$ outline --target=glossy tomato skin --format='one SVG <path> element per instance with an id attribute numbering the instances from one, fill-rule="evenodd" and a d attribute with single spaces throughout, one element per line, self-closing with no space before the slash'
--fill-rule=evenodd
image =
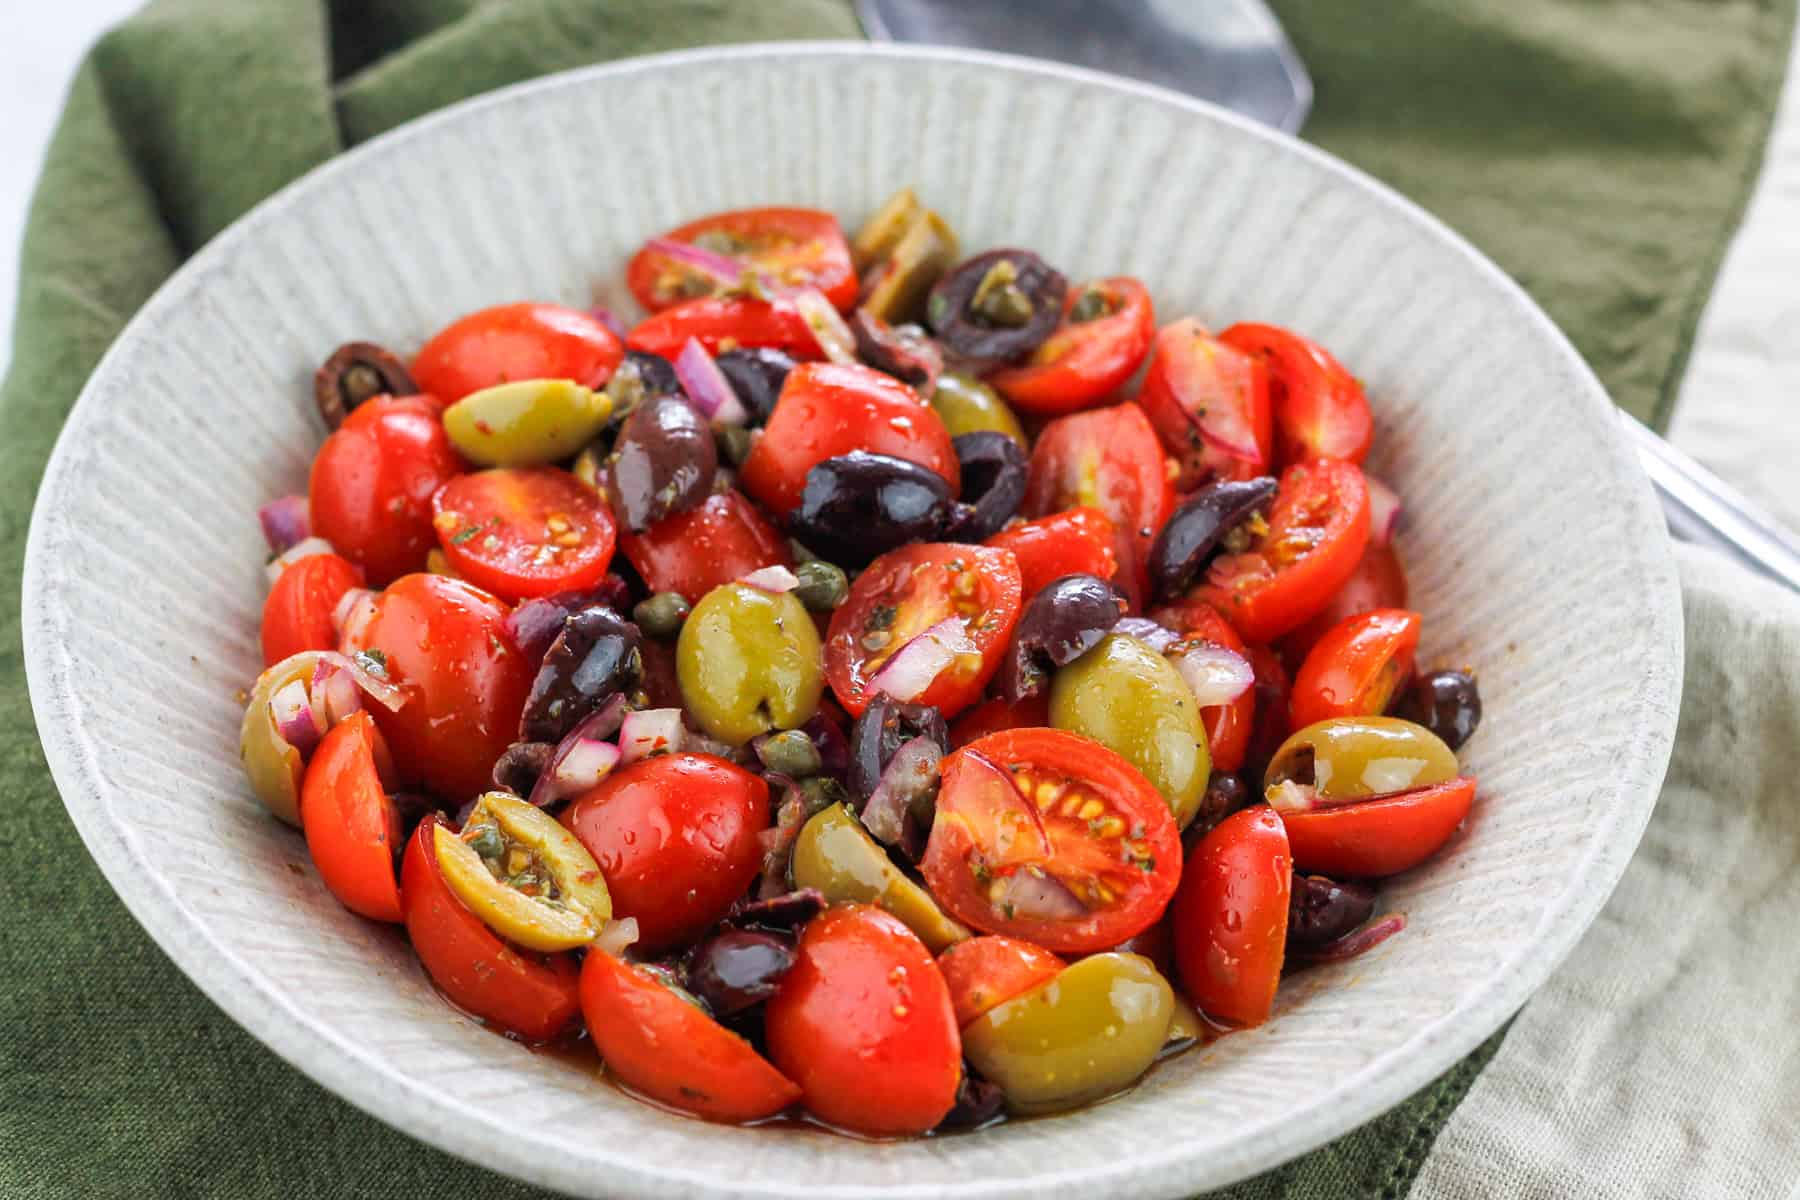
<path id="1" fill-rule="evenodd" d="M 1256 695 L 1253 687 L 1229 703 L 1204 707 L 1200 711 L 1202 723 L 1207 732 L 1212 771 L 1235 772 L 1244 765 L 1256 713 Z M 1246 646 L 1242 639 L 1212 606 L 1202 601 L 1166 607 L 1154 614 L 1155 619 L 1182 634 L 1184 640 L 1196 640 L 1246 655 Z"/>
<path id="2" fill-rule="evenodd" d="M 734 489 L 712 495 L 694 509 L 664 517 L 642 533 L 633 534 L 627 527 L 620 530 L 619 548 L 652 592 L 677 592 L 694 605 L 711 589 L 736 580 L 758 568 L 772 565 L 793 566 L 793 558 L 787 542 L 750 501 Z"/>
<path id="3" fill-rule="evenodd" d="M 285 568 L 272 587 L 264 605 L 260 633 L 265 668 L 299 652 L 336 649 L 337 637 L 332 618 L 337 605 L 345 593 L 362 585 L 362 573 L 346 559 L 336 554 L 318 554 L 302 558 Z"/>
<path id="4" fill-rule="evenodd" d="M 785 517 L 799 502 L 808 470 L 821 461 L 859 450 L 901 458 L 923 466 L 945 478 L 954 490 L 961 486 L 958 460 L 941 418 L 904 383 L 864 365 L 802 364 L 790 372 L 763 433 L 742 465 L 740 480 L 745 491 L 779 517 Z"/>
<path id="5" fill-rule="evenodd" d="M 527 302 L 491 307 L 460 318 L 436 334 L 420 350 L 412 363 L 412 373 L 420 388 L 450 405 L 471 393 L 505 382 L 539 379 L 567 379 L 590 389 L 603 386 L 623 359 L 623 347 L 616 336 L 591 314 L 560 305 Z"/>
<path id="6" fill-rule="evenodd" d="M 609 1073 L 629 1088 L 668 1105 L 714 1121 L 740 1123 L 771 1117 L 799 1101 L 801 1089 L 763 1058 L 744 1040 L 639 968 L 598 950 L 588 951 L 580 973 L 580 1000 L 589 1034 Z"/>
<path id="7" fill-rule="evenodd" d="M 1148 415 L 1169 455 L 1179 465 L 1178 489 L 1192 490 L 1212 480 L 1246 480 L 1272 472 L 1274 440 L 1268 369 L 1264 361 L 1211 336 L 1198 321 L 1187 317 L 1160 330 L 1138 402 Z"/>
<path id="8" fill-rule="evenodd" d="M 765 207 L 715 213 L 667 231 L 660 238 L 690 244 L 710 233 L 740 243 L 726 255 L 769 275 L 781 286 L 818 288 L 837 309 L 848 309 L 856 302 L 858 286 L 847 241 L 835 216 L 822 210 L 785 207 Z M 680 286 L 685 276 L 680 264 L 647 245 L 636 253 L 627 267 L 627 284 L 636 299 L 651 313 L 666 309 L 687 299 Z"/>
<path id="9" fill-rule="evenodd" d="M 1290 704 L 1291 724 L 1295 729 L 1333 717 L 1384 714 L 1394 694 L 1411 677 L 1423 619 L 1419 613 L 1402 609 L 1379 609 L 1346 619 L 1318 641 L 1294 678 Z"/>
<path id="10" fill-rule="evenodd" d="M 330 730 L 314 753 L 303 780 L 300 814 L 309 852 L 327 888 L 350 910 L 373 920 L 398 923 L 402 920 L 401 896 L 394 870 L 401 834 L 398 812 L 383 788 L 377 773 L 375 747 L 379 735 L 367 712 L 356 712 Z"/>
<path id="11" fill-rule="evenodd" d="M 1125 383 L 1142 363 L 1155 334 L 1155 315 L 1150 293 L 1139 280 L 1117 276 L 1068 291 L 1063 322 L 1023 365 L 999 370 L 986 379 L 1019 410 L 1042 415 L 1061 415 L 1097 404 Z M 1077 323 L 1068 323 L 1068 312 L 1089 289 L 1104 293 L 1112 310 L 1108 315 Z"/>
<path id="12" fill-rule="evenodd" d="M 375 717 L 403 779 L 424 785 L 446 800 L 459 803 L 487 790 L 494 761 L 518 735 L 520 715 L 538 666 L 519 651 L 505 627 L 508 606 L 490 594 L 467 582 L 437 575 L 414 574 L 395 581 L 377 599 L 369 622 L 349 634 L 346 651 L 380 651 L 390 680 L 400 687 L 405 703 L 395 712 L 376 705 Z"/>
<path id="13" fill-rule="evenodd" d="M 525 468 L 495 468 L 458 476 L 441 487 L 433 497 L 434 525 L 444 554 L 459 575 L 509 602 L 594 587 L 605 575 L 615 547 L 616 525 L 606 501 L 566 470 L 544 466 Z"/>
<path id="14" fill-rule="evenodd" d="M 996 696 L 986 699 L 962 713 L 950 726 L 950 749 L 957 749 L 989 734 L 1017 728 L 1050 726 L 1048 694 L 1046 690 L 1012 705 Z"/>
<path id="15" fill-rule="evenodd" d="M 341 427 L 328 436 L 313 461 L 308 483 L 311 530 L 362 570 L 371 586 L 379 587 L 411 571 L 422 570 L 436 539 L 431 523 L 431 499 L 439 487 L 467 467 L 452 447 L 440 421 L 437 404 L 427 397 L 375 397 L 356 408 Z"/>
<path id="16" fill-rule="evenodd" d="M 939 954 L 938 964 L 949 989 L 958 1024 L 964 1026 L 1000 1004 L 1053 978 L 1066 965 L 1059 957 L 1029 942 L 995 935 L 985 935 L 958 942 Z"/>
<path id="17" fill-rule="evenodd" d="M 611 893 L 616 918 L 636 917 L 640 933 L 637 949 L 648 954 L 683 944 L 706 932 L 750 886 L 763 858 L 757 836 L 769 825 L 769 789 L 762 778 L 715 756 L 682 753 L 644 758 L 611 775 L 572 802 L 560 818 L 597 860 Z"/>
<path id="18" fill-rule="evenodd" d="M 1361 464 L 1373 442 L 1373 419 L 1362 385 L 1323 347 L 1286 329 L 1271 325 L 1242 323 L 1227 328 L 1221 335 L 1222 342 L 1264 361 L 1269 368 L 1271 407 L 1276 433 L 1277 462 L 1284 466 L 1323 457 Z"/>
<path id="19" fill-rule="evenodd" d="M 1206 1015 L 1244 1027 L 1262 1024 L 1270 1015 L 1284 959 L 1293 864 L 1282 819 L 1264 804 L 1234 812 L 1206 835 L 1189 858 L 1172 909 L 1176 967 L 1186 994 Z"/>
<path id="20" fill-rule="evenodd" d="M 803 315 L 788 301 L 767 302 L 752 299 L 704 297 L 670 307 L 647 318 L 630 331 L 625 342 L 630 349 L 656 354 L 673 361 L 691 338 L 699 341 L 709 354 L 716 355 L 730 348 L 768 348 L 782 350 L 798 361 L 814 361 L 825 357 Z"/>
<path id="21" fill-rule="evenodd" d="M 1477 791 L 1476 779 L 1464 776 L 1438 784 L 1338 807 L 1293 814 L 1285 818 L 1296 868 L 1340 879 L 1375 878 L 1396 874 L 1418 865 L 1443 846 L 1467 818 Z"/>
<path id="22" fill-rule="evenodd" d="M 1117 575 L 1118 561 L 1114 551 L 1115 531 L 1111 521 L 1098 508 L 1083 506 L 1016 523 L 989 538 L 984 545 L 1011 550 L 1019 564 L 1024 598 L 1028 601 L 1046 585 L 1065 575 L 1079 573 L 1110 580 Z"/>
<path id="23" fill-rule="evenodd" d="M 766 1008 L 765 1029 L 771 1058 L 802 1090 L 807 1109 L 829 1124 L 877 1138 L 921 1134 L 937 1126 L 952 1108 L 961 1076 L 961 1041 L 948 987 L 925 945 L 899 919 L 868 905 L 844 905 L 829 910 L 809 923 L 799 938 L 796 961 Z"/>
<path id="24" fill-rule="evenodd" d="M 444 879 L 437 863 L 434 835 L 442 820 L 433 813 L 423 820 L 408 841 L 401 871 L 401 893 L 406 929 L 416 954 L 439 990 L 457 1007 L 529 1042 L 545 1042 L 569 1030 L 579 1017 L 578 968 L 572 954 L 544 955 L 517 949 L 500 939 L 456 896 Z"/>

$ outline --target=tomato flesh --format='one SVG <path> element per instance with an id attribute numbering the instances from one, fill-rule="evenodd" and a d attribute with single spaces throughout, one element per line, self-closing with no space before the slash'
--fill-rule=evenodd
<path id="1" fill-rule="evenodd" d="M 265 666 L 271 666 L 299 652 L 336 649 L 337 636 L 333 620 L 334 611 L 345 593 L 361 585 L 362 575 L 352 563 L 337 554 L 310 555 L 287 566 L 273 585 L 264 605 L 261 626 L 261 642 Z"/>
<path id="2" fill-rule="evenodd" d="M 1042 415 L 1058 415 L 1094 405 L 1123 385 L 1142 363 L 1156 330 L 1152 297 L 1140 281 L 1129 277 L 1114 277 L 1068 291 L 1063 322 L 1024 364 L 994 372 L 986 380 L 1019 410 Z M 1104 296 L 1107 315 L 1072 324 L 1067 315 L 1084 293 L 1091 291 Z"/>
<path id="3" fill-rule="evenodd" d="M 1016 523 L 990 538 L 983 544 L 1012 551 L 1019 564 L 1023 595 L 1027 601 L 1049 583 L 1068 574 L 1082 573 L 1111 581 L 1117 574 L 1118 561 L 1114 551 L 1115 533 L 1111 520 L 1096 507 L 1079 507 L 1035 519 Z"/>
<path id="4" fill-rule="evenodd" d="M 1157 333 L 1154 352 L 1139 399 L 1167 450 L 1180 469 L 1177 487 L 1190 491 L 1211 480 L 1244 480 L 1271 473 L 1274 445 L 1268 370 L 1263 360 L 1212 337 L 1198 321 L 1186 317 Z"/>
<path id="5" fill-rule="evenodd" d="M 949 988 L 958 1025 L 964 1026 L 1000 1004 L 1051 979 L 1066 965 L 1055 955 L 1031 943 L 992 934 L 960 941 L 940 954 L 937 962 Z"/>
<path id="6" fill-rule="evenodd" d="M 817 288 L 839 310 L 855 304 L 858 288 L 849 247 L 835 215 L 817 209 L 764 207 L 718 213 L 684 224 L 661 235 L 661 240 L 695 243 L 762 273 L 779 286 Z M 660 250 L 646 246 L 638 251 L 626 268 L 627 284 L 637 301 L 654 313 L 728 285 L 673 259 Z"/>
<path id="7" fill-rule="evenodd" d="M 474 392 L 505 382 L 540 379 L 567 379 L 596 390 L 605 384 L 624 357 L 619 339 L 593 315 L 561 305 L 525 302 L 492 307 L 464 316 L 437 333 L 419 350 L 410 370 L 421 389 L 449 405 Z"/>
<path id="8" fill-rule="evenodd" d="M 621 526 L 618 547 L 652 592 L 677 592 L 693 605 L 714 588 L 733 581 L 761 567 L 773 565 L 793 566 L 793 558 L 787 542 L 740 492 L 730 490 L 712 495 L 693 509 L 665 517 L 640 534 Z"/>
<path id="9" fill-rule="evenodd" d="M 1234 812 L 1206 835 L 1188 860 L 1172 910 L 1176 965 L 1185 993 L 1206 1015 L 1242 1026 L 1260 1025 L 1270 1016 L 1284 960 L 1293 864 L 1282 819 L 1264 804 Z"/>
<path id="10" fill-rule="evenodd" d="M 1338 807 L 1290 814 L 1284 817 L 1296 868 L 1337 878 L 1380 878 L 1410 869 L 1427 859 L 1446 843 L 1467 817 L 1478 789 L 1474 777 L 1461 777 L 1430 786 L 1381 796 Z"/>
<path id="11" fill-rule="evenodd" d="M 455 477 L 435 493 L 433 524 L 445 555 L 460 576 L 510 601 L 593 587 L 604 577 L 614 549 L 617 528 L 609 508 L 597 493 L 571 474 L 553 467 L 491 469 Z"/>
<path id="12" fill-rule="evenodd" d="M 1396 690 L 1411 677 L 1422 624 L 1421 614 L 1403 609 L 1380 609 L 1347 619 L 1320 639 L 1308 655 L 1294 679 L 1290 706 L 1292 726 L 1297 729 L 1333 717 L 1384 714 Z"/>
<path id="13" fill-rule="evenodd" d="M 332 728 L 321 742 L 307 768 L 302 787 L 300 816 L 310 855 L 328 889 L 350 910 L 373 920 L 397 923 L 402 920 L 401 896 L 394 868 L 401 837 L 399 815 L 378 777 L 375 745 L 379 735 L 367 712 L 358 711 Z"/>
<path id="14" fill-rule="evenodd" d="M 1323 457 L 1361 464 L 1373 441 L 1373 418 L 1362 386 L 1325 348 L 1288 330 L 1271 325 L 1239 323 L 1221 333 L 1221 342 L 1264 361 L 1269 368 L 1271 409 L 1275 426 L 1278 460 L 1283 466 Z"/>

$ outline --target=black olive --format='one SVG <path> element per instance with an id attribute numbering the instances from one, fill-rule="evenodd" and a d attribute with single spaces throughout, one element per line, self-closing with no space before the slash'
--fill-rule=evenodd
<path id="1" fill-rule="evenodd" d="M 1066 278 L 1031 251 L 1009 248 L 989 251 L 971 258 L 946 273 L 933 288 L 926 307 L 930 326 L 944 346 L 964 358 L 990 363 L 1009 361 L 1027 356 L 1047 339 L 1060 322 L 1068 286 Z"/>
<path id="2" fill-rule="evenodd" d="M 636 626 L 608 607 L 595 606 L 570 615 L 544 658 L 522 712 L 520 741 L 558 742 L 581 720 L 613 696 L 636 688 L 642 676 L 641 634 Z"/>
<path id="3" fill-rule="evenodd" d="M 714 359 L 750 415 L 752 425 L 763 425 L 772 413 L 788 374 L 797 363 L 791 356 L 780 350 L 772 348 L 740 348 L 723 352 Z"/>
<path id="4" fill-rule="evenodd" d="M 828 907 L 823 893 L 816 889 L 807 888 L 792 891 L 766 899 L 740 901 L 738 905 L 721 923 L 727 928 L 753 928 L 796 931 Z"/>
<path id="5" fill-rule="evenodd" d="M 953 1106 L 939 1124 L 940 1129 L 970 1130 L 984 1126 L 998 1118 L 1004 1110 L 1004 1093 L 999 1086 L 975 1074 L 965 1061 Z"/>
<path id="6" fill-rule="evenodd" d="M 857 355 L 863 362 L 908 384 L 927 396 L 944 366 L 942 351 L 920 327 L 912 325 L 892 326 L 866 309 L 858 308 L 848 322 L 855 337 Z"/>
<path id="7" fill-rule="evenodd" d="M 782 976 L 795 964 L 795 950 L 788 940 L 775 934 L 734 928 L 717 934 L 695 947 L 686 965 L 687 988 L 717 1016 L 726 1017 L 746 1010 L 772 997 Z"/>
<path id="8" fill-rule="evenodd" d="M 620 576 L 609 573 L 597 587 L 532 598 L 521 602 L 506 619 L 506 627 L 519 651 L 530 660 L 540 662 L 561 630 L 567 618 L 574 613 L 598 605 L 622 611 L 629 604 L 630 588 Z M 614 564 L 628 567 L 621 555 Z"/>
<path id="9" fill-rule="evenodd" d="M 883 772 L 901 744 L 918 737 L 926 737 L 947 750 L 949 741 L 946 722 L 938 708 L 901 702 L 883 694 L 873 699 L 854 725 L 850 734 L 847 785 L 859 801 L 866 800 L 878 784 Z"/>
<path id="10" fill-rule="evenodd" d="M 1347 934 L 1367 921 L 1373 911 L 1376 895 L 1374 888 L 1364 884 L 1336 881 L 1320 875 L 1306 875 L 1295 871 L 1292 881 L 1286 939 L 1288 946 L 1310 949 L 1328 944 Z"/>
<path id="11" fill-rule="evenodd" d="M 492 772 L 492 780 L 496 787 L 524 798 L 529 798 L 543 772 L 549 769 L 557 747 L 553 743 L 521 741 L 514 743 L 505 750 L 496 762 Z"/>
<path id="12" fill-rule="evenodd" d="M 679 396 L 651 395 L 632 410 L 619 433 L 610 461 L 608 489 L 618 514 L 632 532 L 641 532 L 665 516 L 691 508 L 709 497 L 718 462 L 714 435 L 696 410 Z"/>
<path id="13" fill-rule="evenodd" d="M 639 384 L 646 395 L 686 396 L 672 363 L 661 355 L 638 350 L 626 350 L 624 362 L 636 370 Z"/>
<path id="14" fill-rule="evenodd" d="M 370 342 L 352 342 L 339 346 L 315 372 L 314 381 L 315 399 L 328 428 L 336 430 L 351 411 L 365 401 L 378 395 L 406 396 L 418 394 L 419 389 L 402 360 L 381 346 Z"/>
<path id="15" fill-rule="evenodd" d="M 1477 682 L 1470 673 L 1454 670 L 1440 670 L 1418 677 L 1401 695 L 1391 710 L 1395 715 L 1422 725 L 1437 735 L 1454 751 L 1464 744 L 1480 724 L 1482 708 Z"/>
<path id="16" fill-rule="evenodd" d="M 1070 574 L 1050 582 L 1029 600 L 1018 622 L 997 676 L 998 695 L 1012 704 L 1039 694 L 1047 687 L 1052 670 L 1075 660 L 1099 643 L 1125 613 L 1125 602 L 1111 584 L 1092 575 Z"/>
<path id="17" fill-rule="evenodd" d="M 818 462 L 807 473 L 800 502 L 790 517 L 791 533 L 811 550 L 830 561 L 861 565 L 907 542 L 933 540 L 941 534 L 952 510 L 953 499 L 949 483 L 930 469 L 900 458 L 860 451 Z"/>
<path id="18" fill-rule="evenodd" d="M 996 431 L 978 431 L 958 436 L 952 441 L 961 470 L 963 502 L 956 506 L 947 535 L 951 541 L 981 542 L 999 532 L 1016 513 L 1024 497 L 1027 480 L 1027 459 L 1022 447 L 1012 438 Z"/>
<path id="19" fill-rule="evenodd" d="M 1175 511 L 1156 537 L 1150 552 L 1149 569 L 1156 594 L 1161 598 L 1181 594 L 1199 576 L 1207 561 L 1231 531 L 1274 497 L 1278 482 L 1270 476 L 1250 480 L 1209 483 Z"/>
<path id="20" fill-rule="evenodd" d="M 1200 804 L 1195 816 L 1184 832 L 1184 840 L 1190 848 L 1202 837 L 1226 817 L 1248 805 L 1251 799 L 1250 787 L 1239 774 L 1215 771 L 1211 774 Z"/>

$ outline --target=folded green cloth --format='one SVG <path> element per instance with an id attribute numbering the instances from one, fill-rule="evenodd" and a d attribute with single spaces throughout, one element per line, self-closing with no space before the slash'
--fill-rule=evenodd
<path id="1" fill-rule="evenodd" d="M 87 374 L 126 320 L 181 260 L 270 191 L 349 145 L 471 93 L 567 67 L 697 43 L 859 35 L 844 0 L 159 0 L 99 45 L 78 76 L 47 160 L 25 243 L 13 367 L 0 399 L 0 803 L 8 818 L 0 827 L 0 1021 L 8 1045 L 0 1071 L 0 1197 L 169 1198 L 528 1196 L 534 1192 L 415 1144 L 331 1097 L 260 1047 L 195 991 L 131 921 L 85 854 L 57 799 L 31 726 L 19 646 L 19 569 L 30 503 L 58 426 Z M 1320 94 L 1309 136 L 1392 182 L 1465 232 L 1529 287 L 1593 362 L 1623 405 L 1665 420 L 1691 333 L 1756 165 L 1793 18 L 1792 0 L 1623 0 L 1588 8 L 1551 0 L 1392 0 L 1379 6 L 1288 0 L 1276 6 L 1313 71 Z M 1439 1129 L 1497 1044 L 1498 1038 L 1419 1096 L 1338 1143 L 1228 1193 L 1246 1199 L 1404 1195 Z"/>

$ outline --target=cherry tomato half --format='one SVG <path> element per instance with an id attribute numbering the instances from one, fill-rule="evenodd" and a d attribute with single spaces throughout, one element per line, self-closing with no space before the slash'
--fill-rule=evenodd
<path id="1" fill-rule="evenodd" d="M 421 822 L 407 844 L 401 871 L 401 893 L 406 929 L 417 956 L 440 991 L 455 1005 L 474 1016 L 530 1042 L 548 1041 L 570 1028 L 579 1016 L 578 968 L 572 954 L 545 955 L 514 948 L 496 936 L 451 890 L 438 867 L 434 832 L 443 822 L 433 813 Z"/>
<path id="2" fill-rule="evenodd" d="M 695 508 L 667 516 L 639 535 L 621 527 L 618 547 L 652 592 L 677 592 L 693 605 L 712 589 L 765 566 L 794 564 L 787 542 L 740 492 L 730 490 L 712 495 Z"/>
<path id="3" fill-rule="evenodd" d="M 694 244 L 753 268 L 785 287 L 816 287 L 839 310 L 854 305 L 858 290 L 850 250 L 836 217 L 822 210 L 771 207 L 721 212 L 684 224 L 661 235 L 661 239 Z M 635 254 L 627 268 L 627 285 L 646 310 L 657 312 L 694 297 L 708 295 L 721 285 L 706 275 L 646 246 Z"/>
<path id="4" fill-rule="evenodd" d="M 1035 519 L 1016 523 L 989 538 L 984 545 L 1012 551 L 1019 563 L 1023 595 L 1027 601 L 1053 580 L 1075 572 L 1109 580 L 1117 574 L 1114 527 L 1105 514 L 1095 507 L 1079 507 Z"/>
<path id="5" fill-rule="evenodd" d="M 1212 337 L 1198 321 L 1187 317 L 1159 331 L 1139 400 L 1180 471 L 1178 486 L 1187 491 L 1213 480 L 1244 480 L 1271 473 L 1274 441 L 1268 370 L 1263 360 Z"/>
<path id="6" fill-rule="evenodd" d="M 1255 690 L 1251 689 L 1226 704 L 1202 707 L 1200 715 L 1208 736 L 1212 771 L 1233 772 L 1243 766 L 1255 718 L 1256 706 Z M 1185 640 L 1203 642 L 1245 655 L 1245 643 L 1210 604 L 1195 602 L 1161 609 L 1154 616 L 1159 622 L 1180 632 Z"/>
<path id="7" fill-rule="evenodd" d="M 1104 399 L 1133 375 L 1149 350 L 1155 331 L 1153 304 L 1146 288 L 1135 278 L 1117 277 L 1101 280 L 1068 292 L 1062 323 L 1024 364 L 994 372 L 986 380 L 1020 411 L 1055 416 L 1087 407 Z M 1101 314 L 1081 320 L 1070 320 L 1077 304 L 1097 304 Z"/>
<path id="8" fill-rule="evenodd" d="M 554 467 L 493 468 L 459 476 L 446 483 L 433 497 L 434 525 L 444 553 L 457 574 L 509 601 L 592 588 L 604 577 L 615 547 L 616 526 L 605 500 L 570 473 Z"/>
<path id="9" fill-rule="evenodd" d="M 327 888 L 350 910 L 374 920 L 398 923 L 402 920 L 401 897 L 394 871 L 402 833 L 397 809 L 379 779 L 375 746 L 379 735 L 367 712 L 352 713 L 328 732 L 309 762 L 302 787 L 300 814 L 309 852 Z"/>
<path id="10" fill-rule="evenodd" d="M 987 699 L 962 713 L 949 727 L 951 749 L 957 749 L 988 734 L 1025 727 L 1046 727 L 1050 726 L 1048 691 L 1012 704 L 996 697 Z"/>
<path id="11" fill-rule="evenodd" d="M 1066 964 L 1055 955 L 1031 943 L 995 935 L 985 935 L 958 942 L 939 955 L 938 964 L 949 989 L 958 1025 L 964 1026 L 996 1006 L 1055 977 Z"/>
<path id="12" fill-rule="evenodd" d="M 836 906 L 807 924 L 798 942 L 796 961 L 766 1006 L 765 1027 L 770 1057 L 802 1090 L 807 1109 L 830 1124 L 875 1137 L 919 1134 L 934 1128 L 952 1108 L 961 1076 L 961 1041 L 948 987 L 925 945 L 900 920 L 870 905 Z"/>
<path id="13" fill-rule="evenodd" d="M 1396 690 L 1411 677 L 1422 624 L 1421 614 L 1403 609 L 1380 609 L 1346 619 L 1317 642 L 1294 679 L 1290 708 L 1292 726 L 1297 729 L 1333 717 L 1384 714 Z"/>
<path id="14" fill-rule="evenodd" d="M 734 297 L 694 299 L 657 313 L 630 330 L 625 343 L 631 349 L 656 354 L 672 361 L 691 339 L 696 339 L 714 356 L 730 348 L 776 348 L 803 362 L 824 357 L 816 338 L 802 313 L 789 301 L 768 302 Z"/>
<path id="15" fill-rule="evenodd" d="M 362 575 L 352 563 L 337 554 L 316 554 L 301 559 L 284 568 L 265 601 L 261 625 L 261 642 L 265 666 L 271 666 L 296 653 L 336 649 L 337 637 L 332 618 L 337 605 L 345 593 L 362 585 Z"/>
<path id="16" fill-rule="evenodd" d="M 1345 619 L 1381 608 L 1407 608 L 1409 590 L 1403 565 L 1392 545 L 1378 545 L 1372 538 L 1355 569 L 1322 610 L 1280 639 L 1280 650 L 1290 669 L 1297 670 L 1314 644 Z"/>
<path id="17" fill-rule="evenodd" d="M 1362 385 L 1322 346 L 1280 327 L 1260 324 L 1236 324 L 1221 333 L 1222 342 L 1266 362 L 1270 375 L 1270 395 L 1279 464 L 1286 466 L 1322 457 L 1362 463 L 1373 441 L 1373 419 Z"/>
<path id="18" fill-rule="evenodd" d="M 1467 816 L 1478 788 L 1474 777 L 1460 777 L 1437 784 L 1335 807 L 1291 814 L 1284 818 L 1296 868 L 1337 878 L 1374 878 L 1396 874 L 1419 864 L 1444 845 Z"/>
<path id="19" fill-rule="evenodd" d="M 936 816 L 920 867 L 931 893 L 950 914 L 975 928 L 1030 941 L 1058 953 L 1083 953 L 1112 947 L 1147 928 L 1162 915 L 1181 878 L 1181 847 L 1173 815 L 1160 793 L 1127 760 L 1082 736 L 1054 729 L 1025 728 L 988 735 L 944 759 Z"/>
<path id="20" fill-rule="evenodd" d="M 460 318 L 433 336 L 419 351 L 410 369 L 419 387 L 449 405 L 471 393 L 505 382 L 540 379 L 567 379 L 588 388 L 602 388 L 622 360 L 624 351 L 617 337 L 595 317 L 585 312 L 555 304 L 524 302 L 488 308 Z"/>
<path id="21" fill-rule="evenodd" d="M 1206 835 L 1189 858 L 1172 909 L 1176 964 L 1185 993 L 1207 1015 L 1242 1026 L 1260 1025 L 1270 1015 L 1284 959 L 1293 866 L 1282 819 L 1264 804 L 1234 812 Z"/>
<path id="22" fill-rule="evenodd" d="M 878 558 L 858 576 L 845 601 L 832 615 L 825 645 L 825 675 L 839 703 L 853 716 L 860 716 L 872 698 L 870 684 L 892 657 L 923 631 L 951 617 L 958 618 L 978 653 L 961 655 L 911 701 L 936 707 L 949 718 L 977 699 L 997 668 L 1020 612 L 1022 596 L 1018 566 L 1010 552 L 971 545 L 936 543 L 908 545 Z"/>
<path id="23" fill-rule="evenodd" d="M 1269 647 L 1258 644 L 1245 644 L 1245 654 L 1251 664 L 1255 679 L 1253 687 L 1254 715 L 1251 734 L 1247 745 L 1244 764 L 1256 778 L 1293 731 L 1289 723 L 1291 684 L 1290 676 L 1279 655 Z"/>

